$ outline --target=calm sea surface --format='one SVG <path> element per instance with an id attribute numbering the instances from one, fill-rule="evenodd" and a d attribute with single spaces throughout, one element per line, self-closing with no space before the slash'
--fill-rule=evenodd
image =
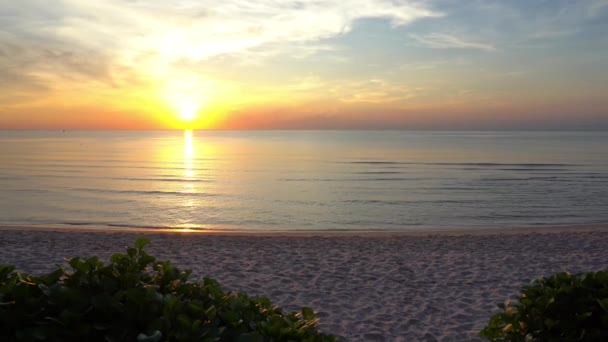
<path id="1" fill-rule="evenodd" d="M 257 230 L 405 230 L 433 228 L 519 227 L 526 226 L 608 223 L 608 132 L 490 132 L 312 131 L 227 132 L 188 131 L 144 132 L 0 131 L 0 223 L 9 224 L 93 226 Z"/>

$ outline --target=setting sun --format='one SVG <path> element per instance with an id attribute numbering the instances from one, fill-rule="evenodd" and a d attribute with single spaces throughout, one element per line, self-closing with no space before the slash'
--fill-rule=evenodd
<path id="1" fill-rule="evenodd" d="M 179 107 L 180 118 L 186 121 L 191 121 L 195 119 L 197 115 L 198 109 L 199 109 L 197 105 L 193 103 L 182 103 Z"/>

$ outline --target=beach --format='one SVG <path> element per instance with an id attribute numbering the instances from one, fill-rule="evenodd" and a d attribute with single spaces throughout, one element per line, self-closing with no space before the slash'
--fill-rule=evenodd
<path id="1" fill-rule="evenodd" d="M 321 319 L 319 326 L 321 330 L 341 336 L 350 341 L 453 341 L 476 340 L 479 331 L 498 310 L 495 304 L 509 298 L 516 298 L 520 287 L 537 277 L 563 271 L 578 272 L 602 270 L 608 265 L 608 226 L 599 226 L 496 230 L 391 232 L 213 233 L 136 231 L 130 230 L 86 230 L 6 226 L 0 228 L 0 264 L 14 264 L 21 271 L 40 274 L 63 262 L 64 258 L 95 255 L 105 258 L 131 245 L 139 237 L 144 236 L 152 242 L 147 251 L 161 260 L 170 260 L 179 266 L 193 270 L 192 279 L 208 276 L 218 280 L 225 289 L 269 297 L 275 304 L 289 310 L 297 310 L 304 305 L 313 308 Z"/>
<path id="2" fill-rule="evenodd" d="M 608 269 L 608 0 L 570 1 L 428 1 L 420 0 L 262 1 L 117 1 L 18 1 L 0 1 L 0 266 L 14 265 L 18 272 L 43 276 L 41 285 L 10 272 L 18 287 L 5 282 L 0 295 L 0 339 L 113 340 L 260 340 L 313 339 L 326 333 L 340 341 L 483 341 L 479 334 L 500 340 L 500 334 L 559 340 L 571 337 L 608 341 L 608 295 L 592 287 L 606 285 Z M 213 281 L 205 288 L 183 283 L 167 260 L 197 281 L 212 277 L 229 295 L 224 295 Z M 160 263 L 154 264 L 133 248 L 141 237 L 151 241 L 145 250 Z M 522 287 L 562 272 L 579 275 L 571 277 L 561 274 L 522 294 Z M 60 275 L 70 262 L 87 277 Z M 107 268 L 97 269 L 98 263 L 126 250 Z M 515 316 L 505 301 L 515 302 L 525 297 Z M 80 265 L 71 257 L 96 258 Z M 260 300 L 241 300 L 240 292 Z M 588 296 L 579 301 L 579 286 Z"/>

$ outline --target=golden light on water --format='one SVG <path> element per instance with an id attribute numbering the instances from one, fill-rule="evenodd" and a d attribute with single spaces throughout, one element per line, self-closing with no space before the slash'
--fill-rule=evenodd
<path id="1" fill-rule="evenodd" d="M 194 145 L 193 130 L 184 130 L 184 165 L 185 175 L 187 178 L 191 178 L 195 176 L 193 168 L 194 150 Z"/>
<path id="2" fill-rule="evenodd" d="M 184 130 L 184 154 L 183 158 L 184 164 L 184 178 L 190 180 L 196 177 L 194 166 L 195 152 L 194 145 L 193 130 Z M 182 193 L 195 193 L 196 191 L 195 184 L 192 182 L 187 182 L 183 184 Z M 182 203 L 184 207 L 193 208 L 195 207 L 195 200 L 191 197 L 186 197 Z M 186 217 L 182 217 L 183 222 L 182 225 L 186 225 L 190 224 L 190 219 Z M 189 227 L 183 227 L 187 229 Z"/>

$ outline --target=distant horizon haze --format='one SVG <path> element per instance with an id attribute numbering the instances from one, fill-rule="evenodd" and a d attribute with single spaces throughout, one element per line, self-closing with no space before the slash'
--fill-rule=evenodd
<path id="1" fill-rule="evenodd" d="M 3 120 L 0 113 L 0 130 L 143 130 L 182 130 L 186 129 L 205 130 L 326 130 L 406 130 L 419 131 L 601 131 L 608 130 L 608 115 L 597 115 L 579 118 L 572 118 L 521 120 L 507 118 L 498 120 L 492 118 L 475 122 L 450 120 L 443 120 L 408 123 L 407 117 L 392 122 L 367 120 L 350 121 L 346 120 L 327 119 L 322 116 L 318 116 L 314 119 L 308 119 L 291 121 L 275 120 L 235 122 L 227 121 L 212 127 L 199 126 L 195 124 L 169 125 L 152 119 L 139 121 L 133 126 L 129 120 L 118 120 L 113 121 L 101 120 L 97 121 L 77 120 L 66 123 L 56 122 L 38 122 L 30 120 L 17 120 L 13 121 Z"/>

